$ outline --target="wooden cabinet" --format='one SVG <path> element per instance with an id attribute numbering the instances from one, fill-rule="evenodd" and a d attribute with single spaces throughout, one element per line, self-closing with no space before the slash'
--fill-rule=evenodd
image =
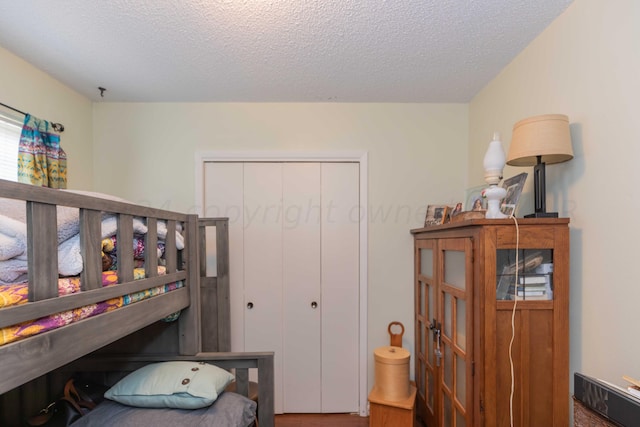
<path id="1" fill-rule="evenodd" d="M 513 219 L 495 220 L 479 219 L 413 230 L 415 245 L 415 374 L 417 390 L 416 413 L 428 426 L 487 427 L 509 426 L 511 417 L 514 425 L 522 427 L 565 426 L 569 425 L 569 220 L 564 218 L 518 219 L 518 228 Z"/>

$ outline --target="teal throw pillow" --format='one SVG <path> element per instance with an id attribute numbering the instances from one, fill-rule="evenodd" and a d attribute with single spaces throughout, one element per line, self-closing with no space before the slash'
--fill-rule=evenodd
<path id="1" fill-rule="evenodd" d="M 104 397 L 129 406 L 149 408 L 171 408 L 192 409 L 203 408 L 211 405 L 230 382 L 234 380 L 234 376 L 227 371 L 216 366 L 202 362 L 180 361 L 172 361 L 151 364 L 132 372 L 117 383 L 105 393 Z"/>

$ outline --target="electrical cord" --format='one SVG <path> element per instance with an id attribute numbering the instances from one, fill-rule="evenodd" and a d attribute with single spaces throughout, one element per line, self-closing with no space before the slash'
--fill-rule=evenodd
<path id="1" fill-rule="evenodd" d="M 514 302 L 511 319 L 512 334 L 509 346 L 509 358 L 510 364 L 511 384 L 509 408 L 510 408 L 510 426 L 513 427 L 513 400 L 515 388 L 514 367 L 512 352 L 513 345 L 515 338 L 515 317 L 518 300 L 518 294 L 517 289 L 518 285 L 519 259 L 519 228 L 517 220 L 513 214 L 513 213 L 508 217 L 514 220 L 516 231 L 515 266 L 516 264 L 515 273 L 514 296 Z"/>

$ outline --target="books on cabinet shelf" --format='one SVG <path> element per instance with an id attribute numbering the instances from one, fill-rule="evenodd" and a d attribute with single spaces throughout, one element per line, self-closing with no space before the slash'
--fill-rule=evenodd
<path id="1" fill-rule="evenodd" d="M 515 285 L 515 275 L 508 274 L 504 274 L 500 277 L 497 289 L 497 299 L 509 300 L 513 300 L 517 294 L 518 299 L 529 300 L 553 300 L 552 279 L 552 274 L 531 274 L 525 273 L 521 276 L 518 276 L 518 286 Z"/>
<path id="2" fill-rule="evenodd" d="M 549 300 L 553 299 L 551 283 L 552 283 L 550 274 L 536 274 L 534 275 L 524 275 L 519 278 L 519 284 L 517 288 L 517 293 L 518 297 L 527 300 Z"/>
<path id="3" fill-rule="evenodd" d="M 541 275 L 535 274 L 537 275 L 525 275 L 519 277 L 519 283 L 522 285 L 545 285 L 550 283 L 550 275 L 546 274 L 539 274 Z"/>
<path id="4" fill-rule="evenodd" d="M 527 289 L 518 287 L 517 295 L 521 297 L 524 296 L 543 296 L 547 293 L 546 289 Z"/>

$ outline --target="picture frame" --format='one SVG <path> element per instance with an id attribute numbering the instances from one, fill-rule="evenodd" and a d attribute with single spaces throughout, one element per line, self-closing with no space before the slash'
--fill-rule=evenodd
<path id="1" fill-rule="evenodd" d="M 483 192 L 486 188 L 485 184 L 469 188 L 465 191 L 465 198 L 464 211 L 482 211 L 486 210 L 486 200 L 483 196 Z"/>
<path id="2" fill-rule="evenodd" d="M 449 216 L 451 218 L 463 212 L 463 204 L 462 202 L 458 202 L 452 207 L 451 208 Z"/>
<path id="3" fill-rule="evenodd" d="M 513 215 L 515 216 L 515 211 L 528 174 L 526 171 L 503 181 L 502 187 L 508 192 L 501 202 L 501 207 L 500 209 L 502 213 L 508 216 Z"/>
<path id="4" fill-rule="evenodd" d="M 424 226 L 426 227 L 436 225 L 440 225 L 446 223 L 449 217 L 449 213 L 451 208 L 447 205 L 428 205 L 425 220 Z"/>
<path id="5" fill-rule="evenodd" d="M 512 215 L 515 216 L 515 208 L 516 206 L 512 204 L 502 204 L 500 210 L 501 212 L 509 217 Z"/>

